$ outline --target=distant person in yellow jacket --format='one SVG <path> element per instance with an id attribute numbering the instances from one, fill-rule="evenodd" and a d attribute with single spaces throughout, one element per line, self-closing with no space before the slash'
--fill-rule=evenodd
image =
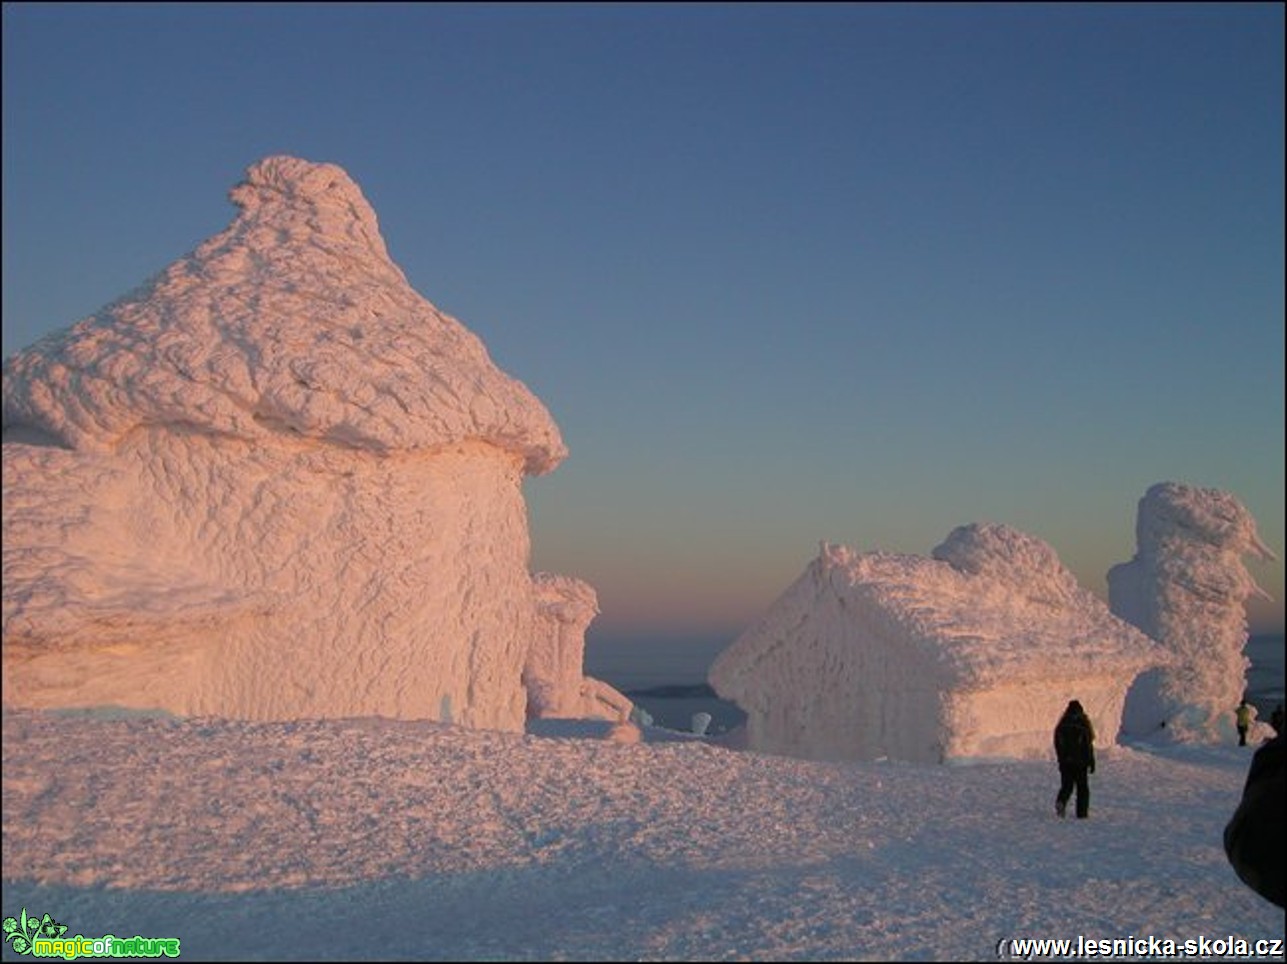
<path id="1" fill-rule="evenodd" d="M 1239 746 L 1247 746 L 1246 736 L 1256 713 L 1244 698 L 1235 710 L 1237 731 L 1239 735 Z"/>

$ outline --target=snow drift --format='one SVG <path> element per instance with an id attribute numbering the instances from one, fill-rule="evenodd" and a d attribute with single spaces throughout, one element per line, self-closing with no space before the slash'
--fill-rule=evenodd
<path id="1" fill-rule="evenodd" d="M 1136 528 L 1137 550 L 1132 561 L 1112 567 L 1107 574 L 1111 610 L 1162 643 L 1172 656 L 1171 664 L 1144 673 L 1128 695 L 1123 725 L 1128 734 L 1183 741 L 1219 742 L 1235 739 L 1234 709 L 1243 696 L 1249 662 L 1242 652 L 1248 638 L 1245 603 L 1253 595 L 1267 596 L 1244 567 L 1243 556 L 1271 560 L 1277 557 L 1260 539 L 1252 514 L 1230 493 L 1166 481 L 1150 487 L 1139 503 Z"/>
<path id="2" fill-rule="evenodd" d="M 527 696 L 521 679 L 537 618 L 522 479 L 552 470 L 567 455 L 556 424 L 526 386 L 498 370 L 477 338 L 414 291 L 387 253 L 374 214 L 355 183 L 337 166 L 275 156 L 255 164 L 230 196 L 241 210 L 231 226 L 121 300 L 4 362 L 4 497 L 3 683 L 5 704 L 34 707 L 109 704 L 256 719 L 381 715 L 516 730 L 524 726 Z"/>
<path id="3" fill-rule="evenodd" d="M 1165 659 L 1157 643 L 1110 613 L 1102 601 L 1081 587 L 1047 543 L 1003 525 L 973 525 L 955 529 L 932 557 L 870 552 L 828 545 L 762 618 L 717 658 L 708 675 L 713 688 L 748 712 L 747 738 L 750 749 L 816 759 L 855 760 L 886 757 L 924 762 L 985 758 L 1050 757 L 1052 728 L 1070 698 L 1082 701 L 1103 743 L 1116 737 L 1127 687 L 1140 671 Z"/>
<path id="4" fill-rule="evenodd" d="M 74 933 L 181 937 L 181 960 L 630 961 L 994 961 L 1001 938 L 1125 937 L 1282 939 L 1284 913 L 1239 882 L 1221 847 L 1221 833 L 1239 801 L 1251 751 L 1239 747 L 1109 748 L 1100 754 L 1090 820 L 1059 823 L 1051 806 L 1059 775 L 1045 760 L 950 768 L 872 762 L 839 764 L 730 752 L 700 739 L 651 741 L 664 732 L 645 728 L 643 743 L 473 730 L 431 722 L 367 719 L 276 722 L 163 719 L 12 710 L 3 714 L 3 915 L 52 913 Z"/>

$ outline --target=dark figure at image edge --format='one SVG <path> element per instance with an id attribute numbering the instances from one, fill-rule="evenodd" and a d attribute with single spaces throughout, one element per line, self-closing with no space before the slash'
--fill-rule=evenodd
<path id="1" fill-rule="evenodd" d="M 1056 812 L 1059 817 L 1064 817 L 1069 797 L 1076 791 L 1075 811 L 1078 818 L 1083 819 L 1088 817 L 1090 797 L 1088 775 L 1095 771 L 1093 726 L 1078 700 L 1071 700 L 1054 729 L 1054 746 L 1061 779 L 1060 789 L 1056 798 Z"/>
<path id="2" fill-rule="evenodd" d="M 1284 823 L 1287 819 L 1287 744 L 1280 734 L 1262 745 L 1253 756 L 1240 803 L 1223 833 L 1223 843 L 1229 861 L 1240 879 L 1264 898 L 1282 908 L 1287 898 L 1287 837 L 1284 833 Z"/>

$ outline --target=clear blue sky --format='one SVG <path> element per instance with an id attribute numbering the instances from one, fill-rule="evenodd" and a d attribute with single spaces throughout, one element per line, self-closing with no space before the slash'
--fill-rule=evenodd
<path id="1" fill-rule="evenodd" d="M 480 334 L 498 363 L 540 395 L 562 428 L 572 456 L 554 475 L 528 482 L 535 567 L 576 575 L 597 586 L 603 611 L 591 632 L 592 646 L 633 638 L 726 639 L 747 626 L 802 570 L 822 539 L 873 549 L 927 553 L 959 523 L 1003 521 L 1050 542 L 1088 588 L 1104 594 L 1106 568 L 1132 556 L 1136 503 L 1151 483 L 1172 480 L 1231 490 L 1251 508 L 1269 545 L 1284 554 L 1284 7 L 1279 4 L 907 5 L 15 4 L 3 6 L 3 350 L 6 355 L 110 302 L 227 225 L 235 213 L 225 194 L 254 160 L 278 152 L 343 165 L 377 210 L 391 255 L 421 294 Z M 1282 631 L 1283 564 L 1250 567 L 1277 602 L 1253 609 L 1253 630 Z"/>

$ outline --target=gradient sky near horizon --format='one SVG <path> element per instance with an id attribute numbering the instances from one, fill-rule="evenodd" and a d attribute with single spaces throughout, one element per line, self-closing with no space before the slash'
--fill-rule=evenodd
<path id="1" fill-rule="evenodd" d="M 592 645 L 730 638 L 753 622 L 827 541 L 926 555 L 958 524 L 1002 521 L 1048 541 L 1088 588 L 1105 595 L 1105 570 L 1133 555 L 1136 503 L 1152 483 L 1171 480 L 1230 490 L 1250 508 L 1268 545 L 1284 555 L 1284 6 L 1276 4 L 102 4 L 3 5 L 3 351 L 6 356 L 120 296 L 225 227 L 236 213 L 226 194 L 258 158 L 279 152 L 344 166 L 375 207 L 391 255 L 420 294 L 479 334 L 500 366 L 533 388 L 560 424 L 572 455 L 553 475 L 528 481 L 534 567 L 577 576 L 597 587 L 602 612 L 591 630 Z M 1283 562 L 1248 564 L 1274 601 L 1251 606 L 1253 632 L 1283 631 Z"/>

